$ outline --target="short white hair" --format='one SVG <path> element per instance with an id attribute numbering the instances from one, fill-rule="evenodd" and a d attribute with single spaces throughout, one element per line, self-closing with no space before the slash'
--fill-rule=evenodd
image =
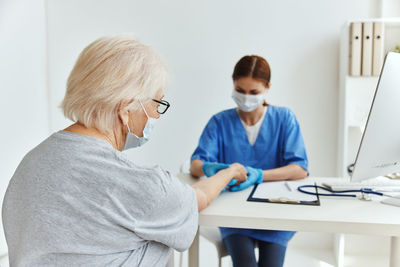
<path id="1" fill-rule="evenodd" d="M 140 107 L 139 101 L 146 103 L 156 96 L 159 92 L 163 94 L 168 82 L 168 74 L 166 66 L 158 54 L 151 48 L 139 42 L 131 35 L 116 35 L 118 36 L 103 37 L 96 40 L 87 46 L 80 54 L 68 78 L 65 96 L 61 106 L 65 116 L 75 122 L 79 122 L 88 127 L 94 127 L 103 133 L 111 133 L 116 126 L 118 118 L 118 109 L 121 102 L 135 100 L 125 108 L 128 109 L 136 109 Z"/>

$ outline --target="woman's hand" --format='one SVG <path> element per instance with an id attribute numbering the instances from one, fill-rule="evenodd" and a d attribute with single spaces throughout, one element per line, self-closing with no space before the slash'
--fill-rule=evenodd
<path id="1" fill-rule="evenodd" d="M 214 175 L 218 172 L 223 169 L 229 168 L 229 164 L 213 162 L 204 162 L 204 164 L 202 166 L 203 174 L 204 172 L 205 176 L 210 177 Z"/>
<path id="2" fill-rule="evenodd" d="M 239 191 L 247 188 L 255 184 L 259 184 L 263 182 L 263 172 L 262 170 L 258 168 L 246 167 L 246 169 L 248 172 L 248 179 L 244 182 L 239 185 L 234 186 L 229 188 L 230 191 Z"/>
<path id="3" fill-rule="evenodd" d="M 219 170 L 216 174 L 212 176 L 207 179 L 202 180 L 192 185 L 195 190 L 198 204 L 198 210 L 200 211 L 206 207 L 223 191 L 224 191 L 226 186 L 230 184 L 230 181 L 235 180 L 234 183 L 238 181 L 241 183 L 247 180 L 247 171 L 243 165 L 238 163 L 233 163 L 235 164 L 228 165 L 223 169 Z"/>
<path id="4" fill-rule="evenodd" d="M 247 177 L 247 171 L 245 167 L 241 164 L 239 163 L 234 163 L 230 165 L 229 164 L 213 162 L 204 162 L 204 163 L 201 168 L 202 168 L 203 173 L 208 177 L 214 176 L 215 175 L 222 170 L 230 176 L 235 178 L 229 182 L 228 187 L 238 184 L 244 181 L 246 181 Z"/>
<path id="5" fill-rule="evenodd" d="M 246 169 L 242 164 L 238 163 L 232 163 L 227 170 L 231 171 L 232 172 L 232 176 L 234 177 L 228 185 L 229 186 L 235 185 L 236 184 L 241 183 L 247 180 L 247 175 L 248 173 Z"/>

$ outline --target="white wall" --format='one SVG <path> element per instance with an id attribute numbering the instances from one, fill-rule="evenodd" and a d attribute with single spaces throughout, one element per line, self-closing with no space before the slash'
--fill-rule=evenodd
<path id="1" fill-rule="evenodd" d="M 44 0 L 0 0 L 0 125 L 0 188 L 1 202 L 9 181 L 21 159 L 27 152 L 43 140 L 49 134 L 48 119 L 45 68 L 46 58 L 45 17 Z M 0 230 L 0 255 L 7 250 L 2 229 Z"/>
<path id="2" fill-rule="evenodd" d="M 398 0 L 380 0 L 381 4 L 380 7 L 380 11 L 381 17 L 400 17 L 400 1 Z"/>
<path id="3" fill-rule="evenodd" d="M 202 129 L 211 115 L 223 109 L 235 106 L 229 97 L 232 87 L 230 76 L 234 65 L 239 58 L 246 54 L 258 54 L 267 58 L 271 64 L 273 85 L 270 96 L 270 103 L 291 107 L 299 118 L 306 141 L 313 175 L 334 175 L 336 147 L 339 31 L 344 22 L 349 19 L 375 17 L 379 12 L 387 14 L 394 11 L 385 5 L 383 9 L 378 8 L 379 0 L 345 0 L 227 1 L 192 1 L 176 0 L 172 1 L 74 0 L 0 0 L 0 119 L 1 123 L 0 140 L 0 195 L 3 195 L 9 180 L 22 157 L 52 131 L 59 130 L 70 123 L 63 118 L 58 106 L 63 98 L 66 79 L 80 51 L 90 42 L 103 35 L 132 32 L 160 52 L 169 64 L 172 76 L 172 83 L 167 98 L 173 105 L 157 126 L 153 139 L 149 144 L 130 154 L 139 162 L 156 162 L 174 171 L 192 153 Z M 0 255 L 6 248 L 2 233 L 0 239 Z M 46 89 L 46 67 L 48 71 L 49 92 Z M 48 30 L 48 37 L 46 43 L 46 25 Z M 50 63 L 46 66 L 46 54 Z M 51 103 L 48 113 L 48 97 Z M 45 4 L 48 23 L 45 19 Z"/>
<path id="4" fill-rule="evenodd" d="M 134 159 L 142 163 L 154 162 L 175 171 L 181 162 L 188 158 L 194 150 L 201 132 L 209 118 L 218 111 L 235 106 L 230 97 L 232 87 L 231 75 L 235 62 L 244 54 L 257 54 L 265 57 L 270 63 L 272 70 L 272 87 L 269 97 L 269 103 L 290 107 L 296 114 L 301 124 L 309 156 L 311 174 L 315 176 L 335 176 L 337 133 L 338 57 L 340 28 L 348 19 L 376 17 L 379 13 L 378 0 L 336 0 L 236 1 L 225 0 L 221 1 L 134 1 L 122 0 L 108 1 L 88 0 L 84 1 L 74 0 L 69 1 L 53 0 L 47 2 L 48 10 L 49 84 L 51 92 L 51 129 L 55 131 L 69 124 L 63 117 L 58 107 L 64 95 L 66 79 L 80 51 L 89 43 L 100 36 L 125 32 L 133 32 L 144 42 L 153 46 L 166 59 L 172 74 L 172 82 L 166 98 L 173 105 L 158 124 L 151 142 L 144 147 L 130 153 Z"/>

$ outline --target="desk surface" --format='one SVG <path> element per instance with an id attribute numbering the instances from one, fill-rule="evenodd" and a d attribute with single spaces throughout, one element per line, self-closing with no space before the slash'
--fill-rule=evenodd
<path id="1" fill-rule="evenodd" d="M 321 206 L 295 205 L 274 203 L 252 202 L 246 201 L 252 188 L 249 188 L 238 192 L 224 192 L 208 207 L 200 213 L 199 220 L 199 225 L 204 226 L 223 226 L 227 227 L 261 229 L 289 230 L 315 232 L 330 232 L 364 234 L 373 234 L 393 236 L 400 236 L 400 207 L 391 206 L 380 203 L 381 197 L 376 197 L 371 201 L 363 201 L 355 198 L 337 197 L 320 197 Z M 311 183 L 315 182 L 326 182 L 339 179 L 340 178 L 325 178 L 311 177 L 306 179 Z M 178 177 L 182 180 L 189 183 L 193 183 L 194 178 L 187 174 L 179 174 Z"/>

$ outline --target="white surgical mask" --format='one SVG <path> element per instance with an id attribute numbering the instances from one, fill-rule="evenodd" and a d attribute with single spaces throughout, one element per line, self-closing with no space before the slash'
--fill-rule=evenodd
<path id="1" fill-rule="evenodd" d="M 145 126 L 143 130 L 143 137 L 139 137 L 135 135 L 135 134 L 131 132 L 128 124 L 126 125 L 128 129 L 128 133 L 127 133 L 125 145 L 123 150 L 128 150 L 128 149 L 137 147 L 141 146 L 147 142 L 150 138 L 153 129 L 157 119 L 149 117 L 144 107 L 140 101 L 139 102 L 147 117 L 147 121 Z"/>
<path id="2" fill-rule="evenodd" d="M 240 93 L 235 90 L 233 90 L 232 97 L 235 102 L 242 111 L 246 112 L 250 112 L 254 110 L 265 102 L 266 92 L 261 94 L 253 95 L 249 95 Z"/>

